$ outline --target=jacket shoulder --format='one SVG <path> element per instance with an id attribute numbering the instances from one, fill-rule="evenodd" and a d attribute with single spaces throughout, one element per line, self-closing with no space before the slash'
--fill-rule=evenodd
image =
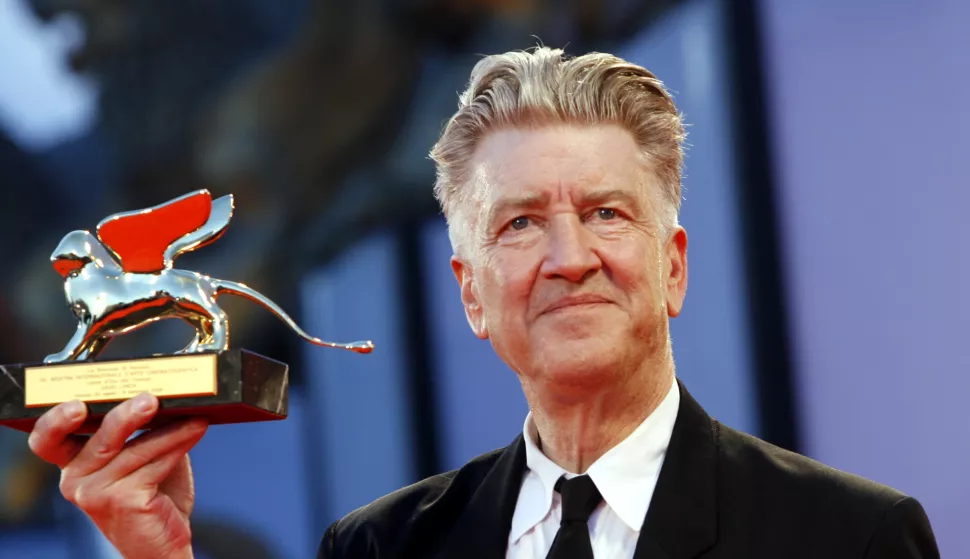
<path id="1" fill-rule="evenodd" d="M 783 549 L 800 549 L 806 556 L 847 557 L 882 557 L 886 549 L 910 549 L 919 551 L 901 557 L 939 558 L 930 524 L 922 505 L 914 498 L 894 488 L 860 476 L 831 467 L 811 458 L 786 450 L 715 422 L 718 432 L 718 481 L 724 537 L 728 539 L 741 538 L 757 532 L 757 547 L 769 555 Z"/>
<path id="2" fill-rule="evenodd" d="M 421 537 L 423 525 L 435 525 L 439 527 L 449 518 L 455 518 L 499 458 L 506 449 L 502 448 L 477 456 L 458 469 L 432 476 L 397 490 L 351 512 L 331 524 L 327 529 L 319 546 L 317 559 L 326 559 L 345 557 L 373 557 L 379 549 L 382 556 L 397 556 L 397 550 L 407 547 L 409 538 Z"/>
<path id="3" fill-rule="evenodd" d="M 861 476 L 834 468 L 809 457 L 784 449 L 753 436 L 715 422 L 719 433 L 718 441 L 723 472 L 732 478 L 752 483 L 786 494 L 797 494 L 803 497 L 799 502 L 823 501 L 832 505 L 839 504 L 859 509 L 882 512 L 889 506 L 908 496 L 896 489 Z"/>

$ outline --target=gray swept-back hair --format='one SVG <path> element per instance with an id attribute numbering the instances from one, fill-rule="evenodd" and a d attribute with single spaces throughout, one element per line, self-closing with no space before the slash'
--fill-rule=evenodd
<path id="1" fill-rule="evenodd" d="M 595 52 L 576 57 L 567 57 L 561 49 L 538 47 L 530 51 L 516 51 L 485 57 L 473 67 L 467 89 L 460 96 L 458 109 L 448 122 L 430 154 L 436 165 L 435 195 L 448 222 L 452 247 L 459 255 L 465 238 L 473 225 L 466 222 L 466 208 L 470 193 L 467 183 L 471 180 L 470 162 L 480 140 L 491 130 L 521 126 L 534 126 L 552 123 L 619 124 L 631 132 L 645 159 L 659 180 L 663 204 L 660 220 L 664 229 L 676 224 L 681 198 L 681 171 L 686 133 L 675 103 L 661 81 L 646 69 L 609 54 Z"/>

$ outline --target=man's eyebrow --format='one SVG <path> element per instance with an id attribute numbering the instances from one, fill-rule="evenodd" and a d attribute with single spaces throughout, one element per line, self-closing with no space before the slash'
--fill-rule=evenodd
<path id="1" fill-rule="evenodd" d="M 627 190 L 621 189 L 609 189 L 605 190 L 597 190 L 583 193 L 578 200 L 578 205 L 583 206 L 594 206 L 613 201 L 618 201 L 627 204 L 633 209 L 639 209 L 639 200 L 635 195 Z"/>
<path id="2" fill-rule="evenodd" d="M 537 208 L 548 204 L 549 195 L 545 193 L 532 193 L 523 195 L 503 198 L 498 200 L 491 207 L 486 217 L 485 223 L 489 226 L 493 225 L 494 220 L 501 216 L 511 212 Z"/>

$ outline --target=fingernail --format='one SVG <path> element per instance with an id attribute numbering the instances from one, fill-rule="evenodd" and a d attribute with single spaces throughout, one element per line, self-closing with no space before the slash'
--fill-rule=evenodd
<path id="1" fill-rule="evenodd" d="M 64 408 L 64 412 L 67 418 L 71 420 L 77 420 L 83 415 L 84 411 L 84 404 L 78 400 L 74 400 L 66 403 Z"/>
<path id="2" fill-rule="evenodd" d="M 134 402 L 135 410 L 140 413 L 146 413 L 150 411 L 153 407 L 153 401 L 151 395 L 147 393 L 142 393 L 135 397 Z"/>

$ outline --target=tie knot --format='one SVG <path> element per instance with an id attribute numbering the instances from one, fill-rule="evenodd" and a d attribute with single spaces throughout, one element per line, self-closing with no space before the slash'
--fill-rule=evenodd
<path id="1" fill-rule="evenodd" d="M 587 475 L 583 475 L 568 480 L 563 476 L 557 481 L 555 489 L 562 495 L 562 518 L 561 523 L 574 522 L 586 523 L 589 517 L 601 501 L 602 497 L 591 478 Z"/>

